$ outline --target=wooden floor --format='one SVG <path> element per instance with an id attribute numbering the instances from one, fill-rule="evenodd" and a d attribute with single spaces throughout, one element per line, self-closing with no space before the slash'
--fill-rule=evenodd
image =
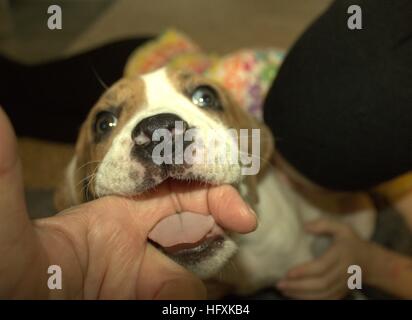
<path id="1" fill-rule="evenodd" d="M 5 18 L 0 19 L 0 51 L 19 60 L 29 62 L 45 61 L 58 57 L 66 56 L 112 40 L 133 36 L 156 34 L 169 27 L 174 27 L 187 33 L 206 50 L 221 53 L 245 47 L 259 47 L 274 46 L 284 48 L 289 48 L 307 26 L 330 4 L 331 0 L 233 0 L 211 1 L 187 0 L 120 0 L 116 1 L 102 0 L 75 0 L 67 1 L 57 0 L 52 3 L 61 5 L 63 13 L 63 30 L 51 31 L 47 29 L 47 1 L 16 0 L 12 1 L 0 0 L 0 16 Z M 27 139 L 20 139 L 20 151 L 23 162 L 26 187 L 33 189 L 51 189 L 56 185 L 64 166 L 71 154 L 72 147 Z"/>

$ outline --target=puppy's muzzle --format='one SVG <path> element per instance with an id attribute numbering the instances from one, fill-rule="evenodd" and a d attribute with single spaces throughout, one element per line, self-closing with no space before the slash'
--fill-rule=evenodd
<path id="1" fill-rule="evenodd" d="M 181 138 L 182 140 L 185 133 L 188 128 L 188 123 L 177 115 L 172 113 L 163 113 L 145 118 L 138 123 L 132 132 L 132 139 L 135 143 L 135 147 L 139 150 L 139 155 L 148 160 L 152 158 L 154 148 L 162 142 L 166 145 L 170 145 L 170 148 L 165 148 L 165 150 L 172 150 L 172 157 L 175 150 L 175 143 L 177 138 Z M 165 131 L 169 133 L 169 135 L 165 135 Z M 180 151 L 184 151 L 184 149 Z"/>

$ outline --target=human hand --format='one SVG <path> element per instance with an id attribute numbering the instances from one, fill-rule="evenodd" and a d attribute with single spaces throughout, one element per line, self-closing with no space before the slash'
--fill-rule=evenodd
<path id="1" fill-rule="evenodd" d="M 350 265 L 364 265 L 363 261 L 364 253 L 367 252 L 368 243 L 360 238 L 350 226 L 346 224 L 328 219 L 321 219 L 308 223 L 305 227 L 308 232 L 315 234 L 327 234 L 333 237 L 332 245 L 328 249 L 321 257 L 290 269 L 284 279 L 280 280 L 277 284 L 277 288 L 287 297 L 298 299 L 341 299 L 347 294 L 348 290 L 347 284 L 348 276 L 347 270 Z"/>
<path id="2" fill-rule="evenodd" d="M 5 298 L 132 299 L 182 299 L 205 298 L 205 290 L 202 282 L 192 274 L 160 252 L 147 242 L 147 236 L 151 229 L 163 218 L 178 211 L 190 211 L 206 214 L 212 214 L 219 225 L 228 230 L 243 233 L 253 231 L 256 226 L 256 218 L 234 188 L 229 186 L 188 188 L 182 186 L 172 191 L 162 187 L 154 194 L 131 199 L 116 197 L 107 197 L 69 209 L 56 216 L 31 222 L 28 217 L 24 198 L 21 168 L 16 149 L 16 141 L 11 125 L 0 107 L 0 271 L 0 297 Z M 62 271 L 62 290 L 49 290 L 47 283 L 49 265 L 59 265 Z"/>

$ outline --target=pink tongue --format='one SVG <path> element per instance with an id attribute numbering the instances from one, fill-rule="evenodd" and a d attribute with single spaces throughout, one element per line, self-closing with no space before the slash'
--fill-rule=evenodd
<path id="1" fill-rule="evenodd" d="M 211 215 L 205 215 L 189 212 L 182 212 L 182 213 L 171 215 L 161 220 L 152 230 L 148 235 L 149 239 L 157 243 L 163 247 L 169 247 L 184 243 L 196 243 L 202 239 L 217 226 L 214 219 Z"/>

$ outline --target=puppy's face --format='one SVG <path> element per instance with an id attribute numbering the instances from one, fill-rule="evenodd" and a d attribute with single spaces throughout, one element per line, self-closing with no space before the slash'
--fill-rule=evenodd
<path id="1" fill-rule="evenodd" d="M 108 195 L 134 196 L 143 192 L 149 192 L 163 183 L 173 184 L 177 181 L 198 181 L 215 185 L 230 184 L 246 187 L 246 193 L 253 193 L 252 176 L 243 176 L 241 155 L 250 154 L 254 144 L 259 143 L 259 155 L 252 155 L 249 160 L 265 159 L 271 155 L 273 142 L 268 130 L 233 103 L 227 93 L 214 83 L 205 78 L 192 74 L 176 72 L 163 68 L 151 73 L 133 78 L 122 79 L 108 90 L 92 109 L 82 127 L 76 147 L 76 154 L 68 168 L 64 185 L 56 196 L 58 209 Z M 212 277 L 236 251 L 236 243 L 209 217 L 186 213 L 172 216 L 158 225 L 149 236 L 153 243 L 175 260 L 203 278 Z M 246 129 L 246 145 L 239 142 L 239 129 Z M 259 140 L 251 141 L 252 129 L 260 129 Z M 190 236 L 177 235 L 185 228 L 190 228 Z"/>

